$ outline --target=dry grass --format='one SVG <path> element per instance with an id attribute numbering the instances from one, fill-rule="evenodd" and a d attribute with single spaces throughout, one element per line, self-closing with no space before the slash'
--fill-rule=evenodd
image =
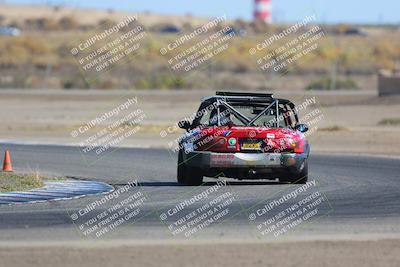
<path id="1" fill-rule="evenodd" d="M 245 89 L 256 89 L 270 87 L 272 82 L 284 79 L 272 79 L 266 82 L 265 77 L 257 65 L 256 60 L 262 53 L 252 57 L 248 54 L 249 48 L 254 47 L 265 39 L 265 34 L 254 34 L 248 37 L 236 37 L 229 41 L 229 48 L 223 53 L 215 57 L 209 67 L 205 65 L 188 75 L 171 72 L 166 58 L 159 53 L 160 49 L 175 40 L 179 35 L 151 32 L 151 38 L 143 39 L 140 51 L 137 55 L 115 65 L 113 69 L 103 72 L 101 76 L 95 78 L 88 72 L 80 72 L 77 63 L 69 50 L 101 30 L 97 27 L 92 30 L 70 31 L 41 31 L 25 32 L 19 37 L 0 36 L 0 63 L 3 73 L 0 77 L 0 87 L 7 88 L 40 88 L 44 87 L 61 88 L 95 88 L 106 89 L 121 88 L 144 89 L 198 88 L 219 87 L 226 88 L 233 87 Z M 308 74 L 319 77 L 306 83 L 302 80 L 301 85 L 295 81 L 291 85 L 286 81 L 284 86 L 314 89 L 329 88 L 334 85 L 327 77 L 319 81 L 321 75 L 330 76 L 335 65 L 339 74 L 335 88 L 364 88 L 365 84 L 359 82 L 359 76 L 374 75 L 378 69 L 393 69 L 396 64 L 396 58 L 400 57 L 400 40 L 397 33 L 390 29 L 384 29 L 379 39 L 372 35 L 364 36 L 343 36 L 328 34 L 318 42 L 318 48 L 313 52 L 293 63 L 288 65 L 287 73 L 283 78 L 289 78 L 293 75 Z M 292 36 L 278 41 L 271 47 L 265 53 L 284 45 L 298 35 Z M 193 39 L 180 49 L 182 50 L 202 40 L 204 36 Z M 272 72 L 276 77 L 280 77 L 280 73 Z"/>
<path id="2" fill-rule="evenodd" d="M 317 129 L 320 131 L 330 132 L 345 131 L 349 131 L 349 129 L 348 128 L 336 125 L 332 125 L 334 126 L 329 126 Z"/>
<path id="3" fill-rule="evenodd" d="M 19 174 L 10 172 L 0 172 L 0 192 L 1 192 L 24 191 L 32 189 L 41 187 L 44 185 L 43 181 L 43 177 L 40 176 L 38 172 L 30 174 Z"/>
<path id="4" fill-rule="evenodd" d="M 400 126 L 400 118 L 385 118 L 381 120 L 378 123 L 378 125 L 385 126 Z"/>

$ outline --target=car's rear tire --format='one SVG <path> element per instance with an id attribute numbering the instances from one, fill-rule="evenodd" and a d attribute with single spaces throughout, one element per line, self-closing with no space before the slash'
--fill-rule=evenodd
<path id="1" fill-rule="evenodd" d="M 186 172 L 185 167 L 183 161 L 183 156 L 182 151 L 179 151 L 178 155 L 177 172 L 177 180 L 179 184 L 185 184 L 186 178 L 185 180 L 186 176 L 185 174 Z"/>
<path id="2" fill-rule="evenodd" d="M 197 186 L 202 184 L 203 182 L 203 173 L 201 169 L 196 167 L 192 167 L 188 166 L 186 162 L 183 161 L 183 150 L 180 150 L 178 154 L 177 178 L 178 183 L 184 185 L 193 186 Z"/>
<path id="3" fill-rule="evenodd" d="M 294 184 L 305 184 L 308 180 L 308 162 L 306 158 L 303 163 L 303 165 L 300 171 L 296 170 L 288 170 L 288 172 L 281 177 L 279 178 L 280 182 L 288 182 Z"/>

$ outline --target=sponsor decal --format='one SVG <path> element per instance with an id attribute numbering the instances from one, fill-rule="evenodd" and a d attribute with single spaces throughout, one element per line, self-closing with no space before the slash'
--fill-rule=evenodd
<path id="1" fill-rule="evenodd" d="M 234 137 L 230 138 L 229 139 L 228 141 L 229 145 L 234 146 L 236 143 L 236 138 L 232 138 Z"/>
<path id="2" fill-rule="evenodd" d="M 270 139 L 274 139 L 275 137 L 275 135 L 271 133 L 267 133 L 267 138 Z"/>

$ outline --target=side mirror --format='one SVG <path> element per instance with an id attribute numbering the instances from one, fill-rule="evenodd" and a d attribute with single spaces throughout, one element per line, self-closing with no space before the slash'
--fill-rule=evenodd
<path id="1" fill-rule="evenodd" d="M 297 124 L 295 127 L 296 130 L 301 132 L 304 133 L 308 131 L 309 130 L 308 125 L 304 124 Z"/>
<path id="2" fill-rule="evenodd" d="M 178 124 L 179 128 L 184 129 L 188 131 L 190 129 L 191 123 L 188 121 L 185 120 L 183 121 L 178 122 Z"/>

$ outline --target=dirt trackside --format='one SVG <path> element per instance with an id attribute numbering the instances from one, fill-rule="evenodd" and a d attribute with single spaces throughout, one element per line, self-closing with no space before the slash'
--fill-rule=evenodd
<path id="1" fill-rule="evenodd" d="M 399 266 L 400 258 L 400 239 L 392 240 L 360 241 L 319 241 L 287 242 L 263 244 L 257 243 L 210 243 L 156 244 L 118 245 L 86 243 L 75 245 L 41 245 L 31 246 L 25 245 L 18 247 L 0 246 L 0 252 L 1 266 L 16 266 L 21 267 L 34 265 L 43 267 L 50 266 L 98 266 L 153 266 L 157 267 L 180 266 L 228 266 L 232 267 L 239 266 L 310 266 L 361 266 L 366 267 L 371 266 Z"/>

